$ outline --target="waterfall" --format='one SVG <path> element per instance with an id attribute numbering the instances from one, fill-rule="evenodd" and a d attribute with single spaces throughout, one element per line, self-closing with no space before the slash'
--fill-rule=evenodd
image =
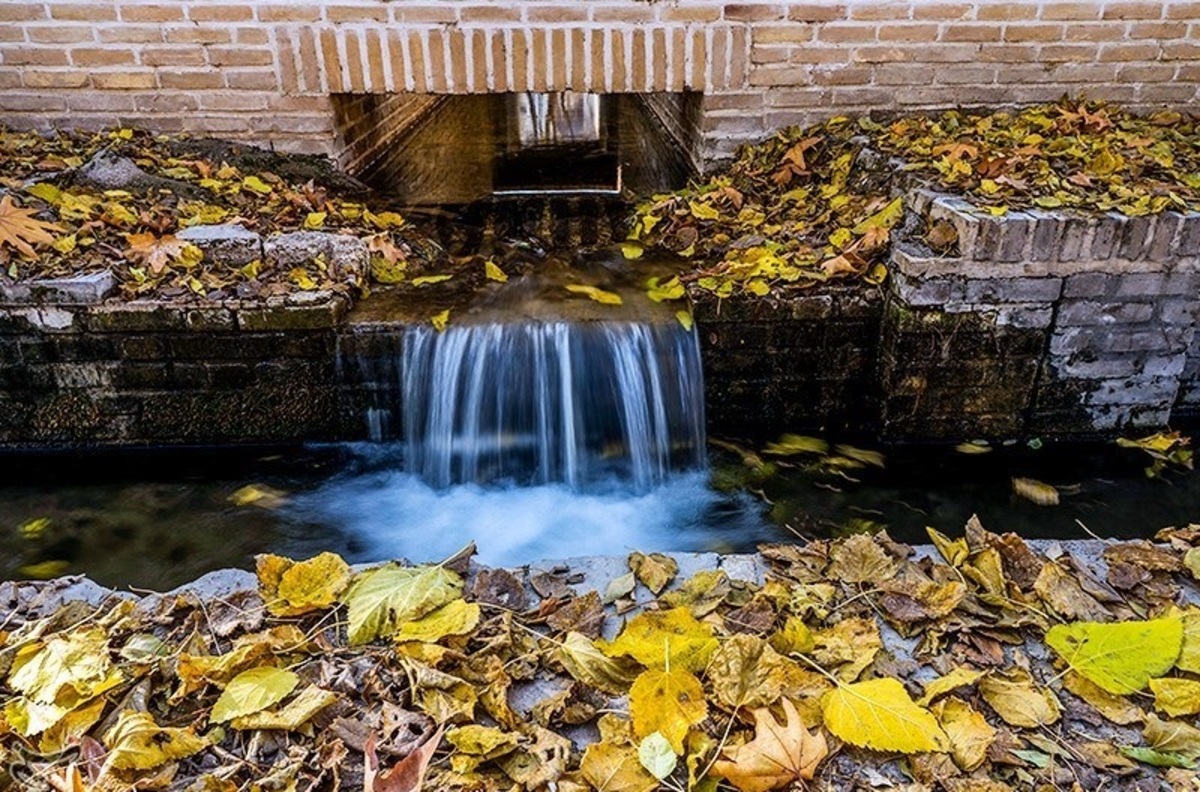
<path id="1" fill-rule="evenodd" d="M 672 471 L 703 468 L 705 440 L 702 372 L 697 334 L 673 322 L 528 322 L 453 325 L 440 333 L 430 327 L 410 327 L 404 331 L 400 376 L 406 468 L 437 488 L 458 483 L 508 481 L 524 484 L 563 482 L 575 488 L 614 477 L 644 489 L 664 481 Z"/>

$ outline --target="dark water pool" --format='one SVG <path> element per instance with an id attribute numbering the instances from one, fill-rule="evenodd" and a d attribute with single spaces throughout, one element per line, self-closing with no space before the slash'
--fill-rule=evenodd
<path id="1" fill-rule="evenodd" d="M 891 452 L 884 467 L 847 471 L 857 482 L 827 471 L 782 467 L 769 477 L 756 476 L 733 452 L 714 450 L 711 471 L 682 475 L 661 488 L 639 493 L 617 484 L 599 485 L 581 494 L 556 485 L 520 488 L 461 486 L 435 491 L 402 470 L 396 446 L 333 446 L 269 455 L 235 452 L 140 453 L 114 457 L 0 458 L 0 568 L 0 579 L 83 573 L 106 585 L 165 589 L 217 568 L 252 565 L 255 553 L 274 552 L 300 557 L 329 549 L 361 562 L 403 556 L 415 561 L 442 558 L 474 539 L 485 563 L 506 564 L 629 550 L 748 551 L 761 542 L 886 528 L 899 540 L 920 542 L 927 524 L 953 536 L 975 512 L 989 529 L 1034 537 L 1147 536 L 1161 528 L 1200 520 L 1200 478 L 1182 471 L 1147 480 L 1140 452 L 1111 448 L 1014 448 L 972 457 L 946 449 Z M 1039 506 L 1012 493 L 1013 476 L 1036 478 L 1060 489 L 1058 506 Z"/>

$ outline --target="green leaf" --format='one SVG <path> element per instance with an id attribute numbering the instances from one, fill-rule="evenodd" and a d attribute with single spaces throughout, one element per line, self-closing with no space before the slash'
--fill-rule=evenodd
<path id="1" fill-rule="evenodd" d="M 1152 620 L 1109 623 L 1083 622 L 1055 626 L 1045 635 L 1045 641 L 1071 668 L 1103 689 L 1114 694 L 1125 695 L 1144 690 L 1150 679 L 1161 676 L 1173 667 L 1180 653 L 1183 637 L 1183 623 L 1177 616 Z"/>
<path id="2" fill-rule="evenodd" d="M 677 756 L 667 739 L 659 732 L 654 732 L 642 740 L 638 749 L 638 757 L 641 764 L 650 774 L 661 781 L 670 776 L 676 768 L 678 760 Z"/>
<path id="3" fill-rule="evenodd" d="M 1144 747 L 1134 747 L 1126 746 L 1119 749 L 1122 755 L 1139 762 L 1157 767 L 1193 769 L 1197 766 L 1195 762 L 1180 754 L 1158 751 L 1152 748 Z"/>
<path id="4" fill-rule="evenodd" d="M 215 723 L 223 723 L 239 717 L 259 712 L 283 700 L 294 690 L 298 682 L 298 676 L 290 671 L 268 666 L 251 669 L 240 674 L 230 681 L 213 707 L 209 720 Z"/>
<path id="5" fill-rule="evenodd" d="M 395 565 L 386 565 L 361 573 L 353 582 L 342 600 L 348 607 L 348 639 L 351 644 L 362 644 L 378 638 L 393 635 L 406 623 L 420 618 L 462 595 L 463 580 L 452 571 L 439 566 L 402 567 Z"/>

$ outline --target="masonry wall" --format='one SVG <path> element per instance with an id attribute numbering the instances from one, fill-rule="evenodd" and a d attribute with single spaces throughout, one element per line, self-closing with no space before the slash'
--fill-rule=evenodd
<path id="1" fill-rule="evenodd" d="M 1068 93 L 1117 100 L 1137 109 L 1194 103 L 1200 83 L 1200 3 L 1191 0 L 1095 2 L 1066 1 L 914 0 L 907 2 L 714 2 L 710 0 L 602 0 L 566 2 L 523 0 L 256 0 L 112 0 L 6 1 L 0 4 L 0 122 L 17 127 L 139 125 L 165 132 L 190 131 L 269 144 L 288 150 L 339 154 L 343 144 L 331 105 L 333 94 L 445 94 L 564 89 L 602 92 L 703 91 L 702 124 L 704 158 L 717 157 L 779 126 L 846 112 L 1049 101 Z"/>

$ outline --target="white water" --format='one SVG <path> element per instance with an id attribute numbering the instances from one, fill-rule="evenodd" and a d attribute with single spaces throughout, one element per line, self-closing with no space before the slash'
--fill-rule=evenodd
<path id="1" fill-rule="evenodd" d="M 679 474 L 647 492 L 635 492 L 626 483 L 579 492 L 563 484 L 493 488 L 467 484 L 435 489 L 413 474 L 395 470 L 381 470 L 338 478 L 315 491 L 296 496 L 286 508 L 291 519 L 340 530 L 356 549 L 349 555 L 361 561 L 403 557 L 415 562 L 441 560 L 474 540 L 482 563 L 503 566 L 518 566 L 542 559 L 658 551 L 723 551 L 751 549 L 756 542 L 769 540 L 773 532 L 758 515 L 759 510 L 743 496 L 733 498 L 716 493 L 708 486 L 706 473 Z"/>
<path id="2" fill-rule="evenodd" d="M 697 336 L 674 322 L 551 322 L 469 324 L 451 327 L 440 333 L 428 327 L 409 328 L 404 337 L 401 377 L 406 468 L 437 488 L 463 483 L 513 482 L 528 484 L 564 483 L 576 489 L 615 476 L 641 491 L 666 482 L 672 473 L 704 467 L 703 387 Z"/>

